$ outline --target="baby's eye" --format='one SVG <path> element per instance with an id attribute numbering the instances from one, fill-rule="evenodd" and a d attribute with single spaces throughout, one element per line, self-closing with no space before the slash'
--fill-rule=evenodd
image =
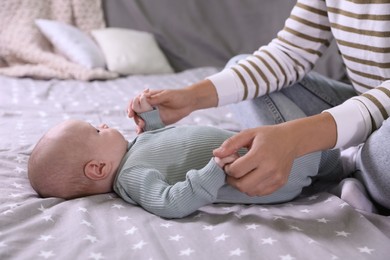
<path id="1" fill-rule="evenodd" d="M 98 129 L 96 129 L 97 133 L 100 133 L 100 130 Z"/>

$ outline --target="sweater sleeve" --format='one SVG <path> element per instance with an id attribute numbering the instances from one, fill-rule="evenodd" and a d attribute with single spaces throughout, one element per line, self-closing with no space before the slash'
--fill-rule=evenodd
<path id="1" fill-rule="evenodd" d="M 334 148 L 351 147 L 349 146 L 357 145 L 365 141 L 371 133 L 380 127 L 384 121 L 389 117 L 390 111 L 390 81 L 385 81 L 378 87 L 364 93 L 364 94 L 352 98 L 340 105 L 324 111 L 332 114 L 337 126 L 337 142 Z"/>
<path id="2" fill-rule="evenodd" d="M 145 112 L 139 113 L 138 116 L 140 116 L 145 122 L 145 127 L 142 129 L 145 131 L 150 131 L 165 127 L 165 126 L 160 117 L 158 109 L 153 109 L 153 110 Z"/>
<path id="3" fill-rule="evenodd" d="M 276 38 L 267 45 L 260 48 L 247 58 L 242 60 L 236 65 L 235 65 L 207 78 L 213 83 L 216 88 L 219 100 L 218 105 L 220 106 L 253 98 L 264 95 L 290 85 L 302 79 L 307 72 L 311 70 L 316 62 L 322 55 L 329 46 L 333 38 L 327 14 L 325 1 L 321 0 L 298 0 L 289 17 L 286 21 L 284 28 L 278 33 Z"/>
<path id="4" fill-rule="evenodd" d="M 225 183 L 225 175 L 222 169 L 216 163 L 212 158 L 205 167 L 199 170 L 191 170 L 187 172 L 185 180 L 174 184 L 169 184 L 165 179 L 161 173 L 154 169 L 149 169 L 139 166 L 127 170 L 119 176 L 118 180 L 119 188 L 119 195 L 125 200 L 134 201 L 146 210 L 161 217 L 172 218 L 179 218 L 184 217 L 194 212 L 202 206 L 215 202 L 218 191 Z"/>

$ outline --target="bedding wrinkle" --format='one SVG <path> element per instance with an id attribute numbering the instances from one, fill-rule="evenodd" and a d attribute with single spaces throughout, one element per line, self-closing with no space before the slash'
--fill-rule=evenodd
<path id="1" fill-rule="evenodd" d="M 388 260 L 390 252 L 390 214 L 374 203 L 362 180 L 349 176 L 338 183 L 333 179 L 322 182 L 309 177 L 303 180 L 313 183 L 292 201 L 269 204 L 232 203 L 232 197 L 241 200 L 242 193 L 223 183 L 224 190 L 216 195 L 221 201 L 203 206 L 188 216 L 178 219 L 159 217 L 112 192 L 70 200 L 54 198 L 40 198 L 30 185 L 27 167 L 33 148 L 44 133 L 53 126 L 68 119 L 83 120 L 95 126 L 105 123 L 118 130 L 130 141 L 138 138 L 135 123 L 125 115 L 128 101 L 146 89 L 166 89 L 179 90 L 219 73 L 231 56 L 256 51 L 249 59 L 236 67 L 246 82 L 247 99 L 268 93 L 268 102 L 231 104 L 242 99 L 245 90 L 239 77 L 232 71 L 221 82 L 218 107 L 195 111 L 175 124 L 175 127 L 208 126 L 240 132 L 244 127 L 239 121 L 248 121 L 246 127 L 257 126 L 263 118 L 257 118 L 255 105 L 264 110 L 273 109 L 272 118 L 264 118 L 267 122 L 284 121 L 297 115 L 291 108 L 285 115 L 274 109 L 286 104 L 286 98 L 303 103 L 301 113 L 318 113 L 310 108 L 325 109 L 338 103 L 333 96 L 322 96 L 323 87 L 331 82 L 316 81 L 312 73 L 291 88 L 282 88 L 300 79 L 318 56 L 312 53 L 303 62 L 299 55 L 282 55 L 289 45 L 278 41 L 259 49 L 260 45 L 267 44 L 283 27 L 296 1 L 277 0 L 203 1 L 146 0 L 140 1 L 113 0 L 0 0 L 0 260 L 51 259 L 61 260 L 78 259 L 104 260 L 109 259 L 207 260 L 214 259 L 289 259 L 302 260 L 325 259 Z M 51 45 L 33 25 L 34 18 L 53 19 L 74 25 L 83 32 L 106 27 L 115 27 L 147 31 L 154 34 L 158 43 L 177 72 L 167 74 L 122 76 L 117 78 L 105 71 L 85 70 L 54 53 Z M 390 50 L 386 43 L 350 37 L 354 32 L 348 32 L 347 36 L 332 42 L 333 49 L 322 54 L 320 67 L 313 67 L 322 74 L 337 80 L 345 76 L 345 69 L 337 48 L 343 51 L 351 78 L 358 91 L 375 90 L 369 93 L 376 101 L 366 96 L 359 96 L 358 115 L 371 120 L 370 110 L 376 126 L 380 125 L 385 113 L 389 114 L 390 83 L 386 81 L 378 89 L 376 79 L 366 78 L 361 72 L 385 78 L 386 60 L 370 64 L 372 71 L 358 69 L 370 57 L 374 57 Z M 355 28 L 350 21 L 360 21 L 365 30 L 377 30 L 389 11 L 387 0 L 377 0 L 371 13 L 366 7 L 367 0 L 299 0 L 300 5 L 294 12 L 289 27 L 300 33 L 294 26 L 301 25 L 309 29 L 314 40 L 300 38 L 292 44 L 310 43 L 309 50 L 321 45 L 316 39 L 330 39 L 330 25 L 318 26 L 321 22 L 337 15 L 345 18 L 334 23 Z M 219 170 L 219 178 L 213 179 L 207 174 L 196 180 L 212 187 L 223 182 L 225 174 Z M 388 156 L 388 150 L 371 157 L 369 161 L 362 161 L 360 167 L 371 169 L 375 160 Z M 162 160 L 171 173 L 175 169 L 162 152 L 152 160 Z M 174 174 L 164 181 L 170 184 L 186 180 L 179 174 Z M 362 135 L 369 135 L 372 129 L 372 122 L 359 126 L 364 130 Z M 203 200 L 213 200 L 213 194 L 203 189 Z M 152 197 L 148 189 L 136 183 L 148 199 Z M 374 141 L 383 145 L 386 138 L 380 134 Z M 344 99 L 351 92 L 349 88 L 340 94 Z M 390 125 L 388 119 L 381 128 L 387 131 Z M 238 108 L 242 105 L 251 108 L 242 113 Z M 374 143 L 364 149 L 364 153 L 370 153 Z M 201 151 L 194 156 L 210 158 Z M 151 192 L 161 197 L 160 188 Z M 298 181 L 303 176 L 298 174 L 293 178 Z M 333 33 L 337 35 L 342 31 L 334 28 Z M 298 191 L 292 189 L 290 194 L 297 195 Z M 282 37 L 296 35 L 286 32 Z M 273 95 L 275 90 L 284 95 Z M 152 199 L 148 203 L 160 203 Z M 153 151 L 144 151 L 149 156 Z M 340 177 L 337 173 L 329 177 Z M 231 81 L 235 84 L 230 90 Z"/>

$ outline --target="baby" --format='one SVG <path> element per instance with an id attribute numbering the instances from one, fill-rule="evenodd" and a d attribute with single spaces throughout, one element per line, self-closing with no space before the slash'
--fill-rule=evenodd
<path id="1" fill-rule="evenodd" d="M 213 150 L 217 148 L 228 138 L 236 133 L 207 126 L 176 126 L 164 127 L 159 117 L 159 113 L 149 105 L 141 93 L 132 102 L 133 109 L 145 122 L 145 132 L 137 136 L 132 142 L 128 142 L 118 130 L 109 127 L 105 124 L 95 127 L 86 122 L 78 120 L 68 120 L 50 129 L 39 141 L 31 154 L 28 164 L 28 175 L 32 186 L 41 197 L 57 197 L 68 199 L 114 191 L 127 202 L 139 205 L 151 213 L 168 218 L 179 218 L 189 215 L 202 206 L 212 203 L 241 203 L 245 204 L 260 203 L 278 203 L 291 200 L 300 194 L 303 188 L 311 183 L 311 177 L 330 173 L 337 169 L 322 169 L 319 165 L 327 165 L 321 161 L 337 157 L 334 151 L 319 152 L 307 155 L 295 160 L 288 182 L 285 186 L 270 195 L 258 197 L 250 197 L 225 183 L 224 166 L 234 161 L 240 155 L 221 159 L 213 157 Z M 240 150 L 239 155 L 244 154 L 246 150 Z"/>

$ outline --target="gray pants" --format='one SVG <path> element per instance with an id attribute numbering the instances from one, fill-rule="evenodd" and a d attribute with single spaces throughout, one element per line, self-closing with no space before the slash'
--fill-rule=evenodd
<path id="1" fill-rule="evenodd" d="M 357 170 L 355 174 L 356 178 L 362 181 L 371 196 L 377 203 L 390 210 L 390 135 L 390 119 L 387 119 L 380 128 L 371 135 L 361 148 L 357 156 Z"/>
<path id="2" fill-rule="evenodd" d="M 309 73 L 302 81 L 280 91 L 262 97 L 232 105 L 232 109 L 239 114 L 240 122 L 243 128 L 251 128 L 263 125 L 269 125 L 276 124 L 302 117 L 318 114 L 324 110 L 340 104 L 356 94 L 350 85 L 326 78 L 316 73 Z M 390 120 L 387 120 L 381 128 L 371 135 L 358 154 L 357 163 L 358 170 L 356 175 L 365 185 L 369 193 L 375 201 L 385 207 L 390 208 L 390 156 L 388 151 L 390 150 Z M 338 179 L 340 176 L 340 169 L 334 165 L 339 164 L 338 159 L 339 151 L 335 150 L 331 150 L 323 153 L 320 168 L 319 177 Z"/>

